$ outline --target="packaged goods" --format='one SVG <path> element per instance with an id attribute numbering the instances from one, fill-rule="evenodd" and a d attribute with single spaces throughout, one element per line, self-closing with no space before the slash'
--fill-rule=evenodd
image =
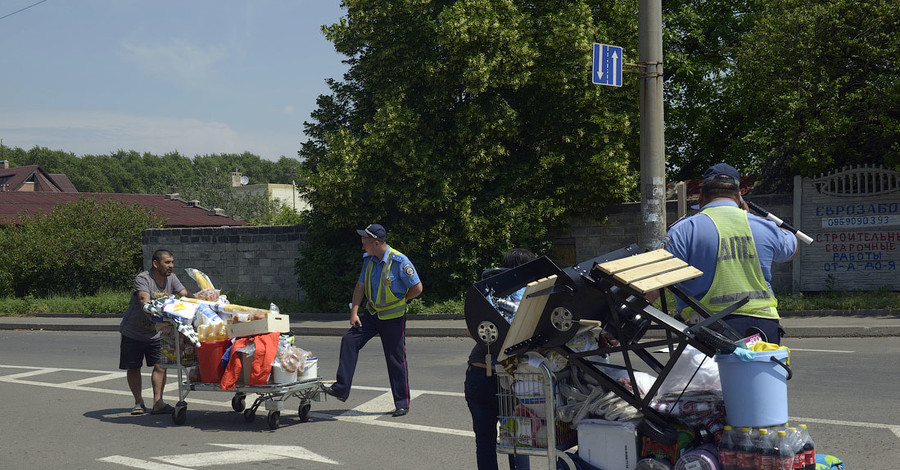
<path id="1" fill-rule="evenodd" d="M 186 268 L 185 270 L 190 277 L 197 283 L 201 290 L 208 289 L 215 289 L 211 281 L 207 275 L 200 271 L 196 269 L 192 268 Z"/>
<path id="2" fill-rule="evenodd" d="M 646 436 L 641 436 L 641 449 L 640 456 L 652 458 L 667 462 L 671 465 L 675 465 L 677 461 L 692 445 L 695 439 L 696 435 L 695 431 L 691 428 L 686 426 L 676 425 L 675 427 L 678 432 L 678 438 L 676 442 L 670 445 L 665 445 L 654 440 Z"/>
<path id="3" fill-rule="evenodd" d="M 677 462 L 674 468 L 676 470 L 721 470 L 722 468 L 720 464 L 715 446 L 711 443 L 701 445 L 685 453 Z"/>
<path id="4" fill-rule="evenodd" d="M 635 470 L 637 463 L 637 433 L 635 424 L 631 422 L 616 422 L 601 420 L 585 419 L 578 423 L 577 427 L 578 437 L 578 455 L 592 465 L 605 469 Z"/>

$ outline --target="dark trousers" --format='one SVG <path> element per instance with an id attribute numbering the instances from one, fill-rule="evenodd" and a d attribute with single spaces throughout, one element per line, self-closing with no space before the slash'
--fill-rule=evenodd
<path id="1" fill-rule="evenodd" d="M 478 470 L 498 470 L 496 449 L 498 416 L 500 411 L 497 395 L 498 387 L 497 374 L 488 377 L 484 368 L 469 366 L 466 372 L 465 385 L 465 396 L 472 418 L 476 444 L 476 461 Z M 528 456 L 518 455 L 509 455 L 509 469 L 514 470 L 530 470 Z"/>
<path id="2" fill-rule="evenodd" d="M 399 408 L 409 408 L 409 397 L 408 372 L 406 359 L 405 342 L 406 319 L 405 315 L 399 318 L 388 320 L 381 320 L 365 311 L 359 314 L 362 326 L 349 329 L 342 338 L 339 365 L 336 377 L 336 382 L 331 388 L 336 392 L 344 396 L 349 396 L 360 350 L 364 347 L 366 343 L 376 335 L 380 336 L 382 344 L 395 406 Z"/>
<path id="3" fill-rule="evenodd" d="M 737 314 L 732 314 L 722 318 L 726 323 L 737 331 L 742 337 L 746 337 L 758 332 L 762 332 L 766 337 L 766 342 L 780 345 L 780 338 L 784 335 L 784 331 L 777 319 L 760 318 Z"/>

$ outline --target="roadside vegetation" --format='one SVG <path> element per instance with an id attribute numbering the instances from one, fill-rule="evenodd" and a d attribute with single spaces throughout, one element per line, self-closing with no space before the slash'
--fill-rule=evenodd
<path id="1" fill-rule="evenodd" d="M 62 295 L 54 295 L 43 298 L 27 297 L 23 298 L 9 297 L 0 299 L 0 316 L 30 316 L 53 313 L 77 313 L 86 315 L 111 314 L 122 314 L 128 305 L 130 292 L 122 291 L 102 290 L 95 295 L 74 297 Z M 900 312 L 900 292 L 879 291 L 844 292 L 828 292 L 813 294 L 789 295 L 779 295 L 779 309 L 784 312 L 793 311 L 827 310 L 849 312 L 874 309 L 894 314 Z M 462 314 L 464 310 L 464 298 L 456 298 L 448 300 L 426 304 L 417 299 L 410 303 L 409 314 Z M 268 309 L 271 301 L 267 299 L 246 298 L 235 295 L 228 295 L 229 300 L 235 304 Z M 282 300 L 273 300 L 281 312 L 291 314 L 305 312 L 298 301 Z M 669 310 L 674 310 L 674 297 L 668 293 Z M 336 312 L 337 316 L 345 312 Z"/>

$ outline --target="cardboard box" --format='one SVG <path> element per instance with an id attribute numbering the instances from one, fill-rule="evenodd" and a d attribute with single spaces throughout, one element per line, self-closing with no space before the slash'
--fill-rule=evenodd
<path id="1" fill-rule="evenodd" d="M 263 319 L 240 323 L 236 323 L 228 325 L 228 335 L 231 337 L 242 337 L 271 332 L 278 332 L 285 333 L 290 332 L 290 326 L 289 317 L 284 314 L 274 314 L 270 313 Z"/>
<path id="2" fill-rule="evenodd" d="M 605 469 L 632 470 L 636 468 L 638 457 L 638 443 L 635 423 L 629 421 L 623 422 L 594 419 L 584 419 L 577 424 L 578 439 L 578 456 L 592 465 Z"/>

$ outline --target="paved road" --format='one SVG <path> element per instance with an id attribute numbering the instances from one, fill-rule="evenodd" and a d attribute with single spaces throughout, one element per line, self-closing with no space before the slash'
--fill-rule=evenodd
<path id="1" fill-rule="evenodd" d="M 837 312 L 833 311 L 796 313 L 786 312 L 781 321 L 790 338 L 878 337 L 900 337 L 900 314 L 874 310 L 851 312 Z M 32 329 L 37 330 L 83 331 L 118 331 L 121 315 L 115 314 L 86 317 L 80 314 L 48 314 L 34 317 L 0 317 L 0 330 Z M 415 337 L 458 337 L 463 338 L 467 336 L 465 322 L 461 315 L 411 315 L 407 325 L 407 335 Z M 314 336 L 341 336 L 349 326 L 347 314 L 290 314 L 292 331 L 295 335 Z"/>
<path id="2" fill-rule="evenodd" d="M 408 343 L 414 397 L 410 416 L 391 419 L 385 368 L 377 338 L 364 350 L 353 394 L 346 404 L 332 400 L 314 404 L 311 422 L 301 423 L 296 416 L 296 400 L 288 408 L 277 431 L 268 430 L 261 410 L 255 423 L 246 423 L 242 416 L 231 411 L 230 393 L 194 392 L 187 397 L 189 412 L 187 424 L 175 427 L 170 416 L 129 416 L 131 401 L 122 373 L 117 368 L 118 334 L 109 332 L 0 331 L 0 393 L 5 426 L 4 447 L 0 454 L 0 468 L 150 469 L 161 470 L 214 467 L 221 469 L 272 468 L 330 469 L 334 468 L 459 469 L 473 468 L 471 424 L 462 395 L 463 364 L 472 343 L 463 338 L 409 338 Z M 840 339 L 797 339 L 786 342 L 793 350 L 794 378 L 788 382 L 791 421 L 808 423 L 819 449 L 843 458 L 850 468 L 892 468 L 900 449 L 900 398 L 896 365 L 900 360 L 900 346 L 895 338 Z M 320 375 L 331 379 L 336 368 L 338 338 L 300 336 L 296 343 L 318 354 Z M 169 386 L 169 401 L 175 401 L 178 393 Z"/>

